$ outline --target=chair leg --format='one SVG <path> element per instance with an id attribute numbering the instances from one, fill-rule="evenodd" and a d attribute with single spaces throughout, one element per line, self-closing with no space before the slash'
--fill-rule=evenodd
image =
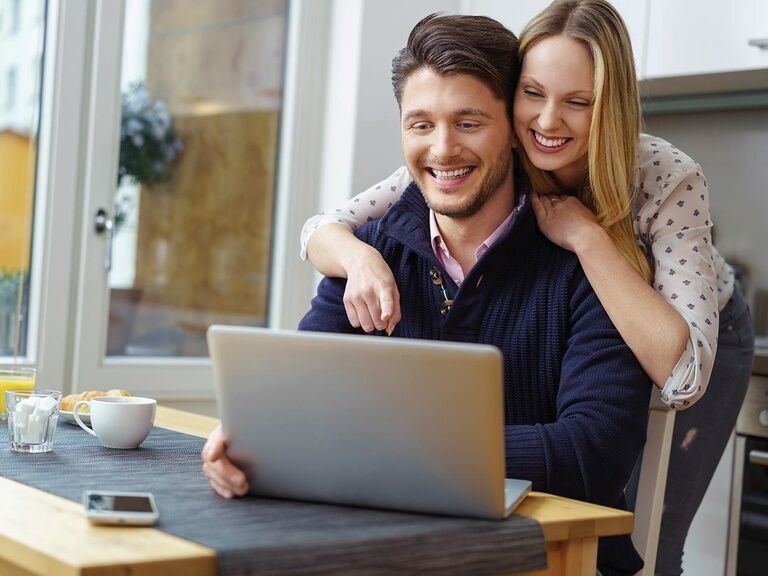
<path id="1" fill-rule="evenodd" d="M 674 425 L 675 411 L 665 408 L 659 409 L 652 408 L 649 412 L 649 418 L 647 436 L 640 472 L 634 516 L 634 527 L 632 538 L 635 547 L 643 558 L 645 565 L 640 575 L 645 576 L 652 576 L 654 572 L 661 524 L 668 467 Z"/>

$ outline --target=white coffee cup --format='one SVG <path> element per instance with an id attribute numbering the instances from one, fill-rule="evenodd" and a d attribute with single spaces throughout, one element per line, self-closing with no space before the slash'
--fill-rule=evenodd
<path id="1" fill-rule="evenodd" d="M 73 415 L 78 425 L 90 434 L 95 436 L 104 447 L 119 449 L 130 449 L 138 447 L 148 435 L 153 426 L 156 410 L 156 400 L 150 398 L 119 396 L 111 397 L 107 396 L 77 402 L 73 408 Z M 82 406 L 90 406 L 90 419 L 93 429 L 84 424 L 80 417 L 79 411 Z"/>

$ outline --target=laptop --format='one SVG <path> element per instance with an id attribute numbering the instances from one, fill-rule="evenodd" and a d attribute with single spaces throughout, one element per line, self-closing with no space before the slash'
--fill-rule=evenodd
<path id="1" fill-rule="evenodd" d="M 229 456 L 246 474 L 253 495 L 445 515 L 492 519 L 506 518 L 530 491 L 530 481 L 505 479 L 502 356 L 493 346 L 367 336 L 356 336 L 215 325 L 207 333 L 222 427 L 230 435 Z"/>

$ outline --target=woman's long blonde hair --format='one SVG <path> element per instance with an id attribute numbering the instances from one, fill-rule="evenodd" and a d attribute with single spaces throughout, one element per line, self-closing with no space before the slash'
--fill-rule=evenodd
<path id="1" fill-rule="evenodd" d="M 588 171 L 576 195 L 596 216 L 598 222 L 607 232 L 619 250 L 646 281 L 650 282 L 652 275 L 648 260 L 635 239 L 632 224 L 632 183 L 637 144 L 641 126 L 640 102 L 631 44 L 625 24 L 613 6 L 604 0 L 556 0 L 530 21 L 520 35 L 520 60 L 540 40 L 561 34 L 583 42 L 591 53 L 594 69 L 594 98 L 588 148 Z M 521 161 L 532 182 L 533 189 L 541 193 L 559 193 L 560 189 L 551 173 L 536 168 L 519 147 Z"/>

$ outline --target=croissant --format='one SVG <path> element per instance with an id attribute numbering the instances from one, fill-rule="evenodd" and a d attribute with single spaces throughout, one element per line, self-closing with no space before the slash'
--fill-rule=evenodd
<path id="1" fill-rule="evenodd" d="M 101 390 L 91 391 L 84 391 L 80 393 L 72 394 L 66 396 L 61 399 L 59 404 L 60 410 L 64 411 L 71 412 L 78 401 L 85 400 L 90 400 L 94 398 L 109 396 L 130 396 L 131 394 L 127 390 L 121 389 L 112 389 L 106 392 Z M 79 411 L 85 414 L 89 413 L 89 408 L 86 406 Z"/>

